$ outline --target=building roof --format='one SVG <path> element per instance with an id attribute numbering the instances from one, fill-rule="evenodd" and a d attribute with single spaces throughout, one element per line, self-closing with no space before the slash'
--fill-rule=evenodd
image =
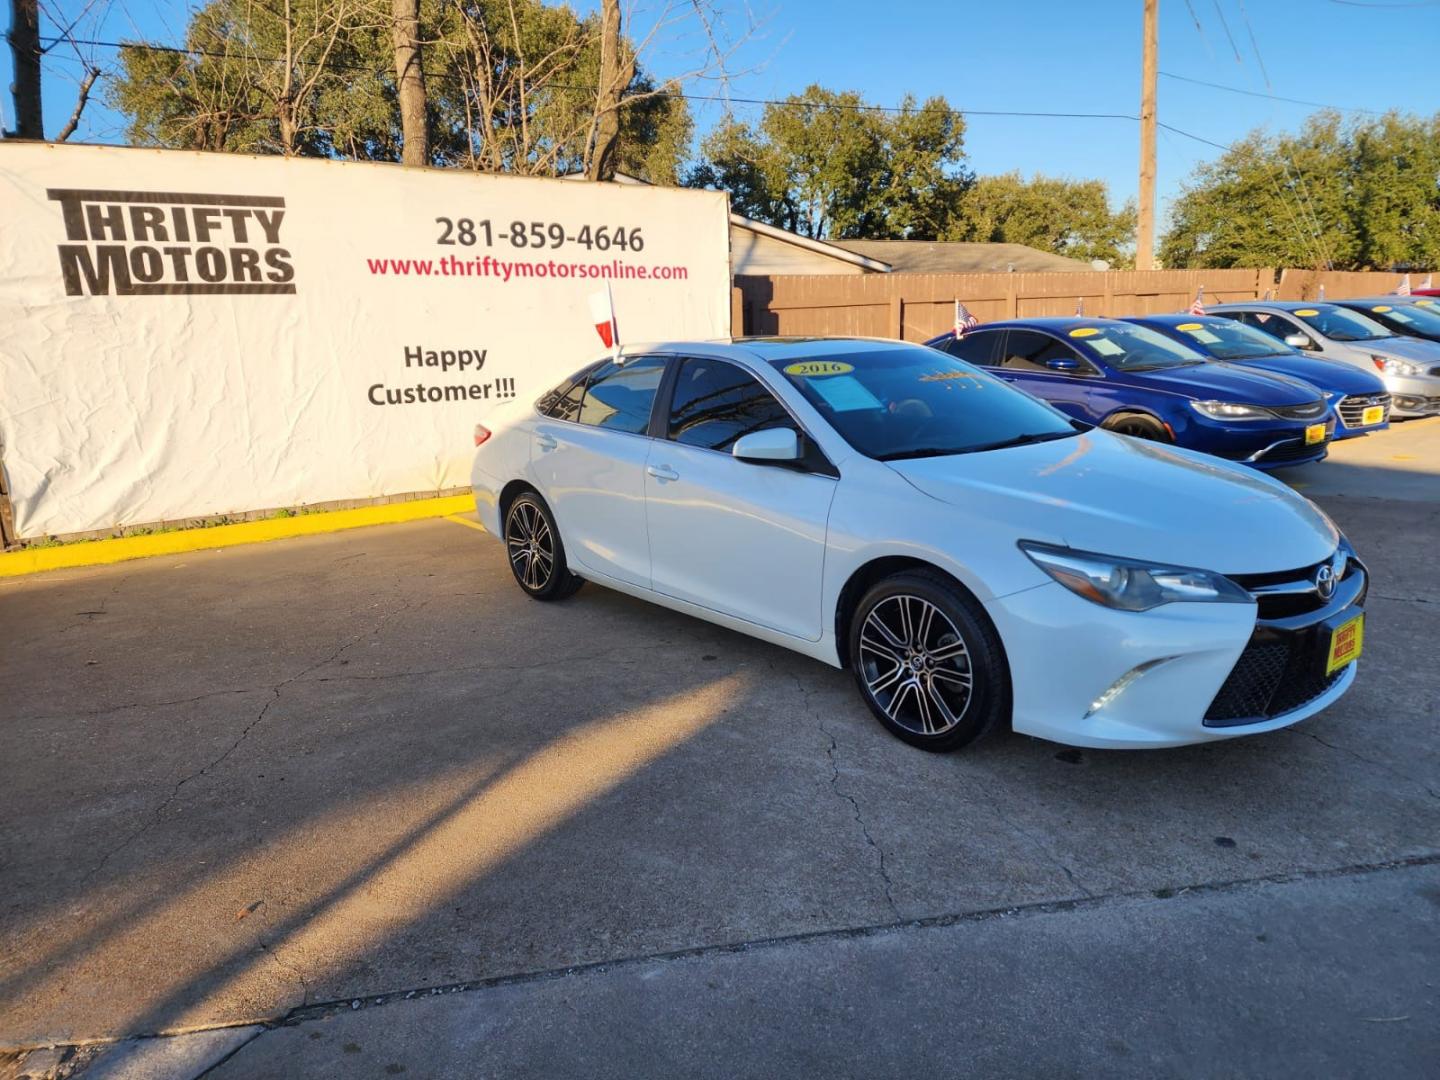
<path id="1" fill-rule="evenodd" d="M 1041 251 L 1021 244 L 894 240 L 838 240 L 829 244 L 888 264 L 893 272 L 914 273 L 1064 272 L 1094 270 L 1088 262 Z"/>

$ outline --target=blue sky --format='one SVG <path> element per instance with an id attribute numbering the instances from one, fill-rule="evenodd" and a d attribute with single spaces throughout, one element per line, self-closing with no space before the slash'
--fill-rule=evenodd
<path id="1" fill-rule="evenodd" d="M 913 0 L 884 4 L 837 0 L 750 0 L 763 26 L 733 57 L 732 96 L 755 98 L 781 97 L 814 82 L 836 89 L 854 89 L 876 104 L 895 104 L 908 92 L 921 98 L 940 93 L 958 108 L 975 110 L 1122 113 L 1138 112 L 1141 0 L 1031 0 L 1024 2 Z M 1440 112 L 1440 84 L 1433 78 L 1440 39 L 1440 2 L 1404 0 L 1161 0 L 1160 71 L 1255 92 L 1358 109 Z M 972 166 L 981 173 L 1015 171 L 1107 180 L 1117 204 L 1135 193 L 1139 131 L 1134 121 L 969 116 L 966 143 Z M 1215 142 L 1226 143 L 1257 127 L 1283 131 L 1297 127 L 1314 107 L 1225 92 L 1163 76 L 1159 83 L 1159 120 Z M 181 42 L 190 2 L 169 0 L 41 0 L 44 30 L 82 14 L 76 36 Z M 1163 130 L 1158 143 L 1158 185 L 1163 209 L 1196 165 L 1220 153 L 1211 147 Z M 45 86 L 47 133 L 57 132 L 72 108 L 79 62 L 73 50 L 61 44 L 50 53 Z M 76 140 L 121 141 L 124 127 L 117 116 L 92 101 Z M 672 40 L 650 62 L 661 76 L 688 67 L 690 41 Z M 718 116 L 718 106 L 695 106 L 702 130 Z M 7 87 L 12 73 L 5 49 L 0 74 Z M 14 121 L 8 95 L 2 107 L 6 127 Z M 759 107 L 738 105 L 740 117 L 757 116 Z M 725 0 L 723 8 L 743 11 L 741 0 Z M 90 49 L 104 62 L 114 54 Z"/>

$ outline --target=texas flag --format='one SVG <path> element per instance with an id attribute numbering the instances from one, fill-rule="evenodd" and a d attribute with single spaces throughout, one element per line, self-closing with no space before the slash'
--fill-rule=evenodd
<path id="1" fill-rule="evenodd" d="M 591 294 L 589 300 L 594 326 L 603 343 L 607 349 L 618 349 L 620 340 L 614 306 L 613 295 L 608 282 L 605 289 Z"/>

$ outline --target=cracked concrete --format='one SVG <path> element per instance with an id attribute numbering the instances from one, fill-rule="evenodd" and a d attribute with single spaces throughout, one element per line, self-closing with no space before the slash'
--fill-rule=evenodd
<path id="1" fill-rule="evenodd" d="M 547 987 L 634 957 L 627 981 L 660 956 L 747 957 L 763 942 L 812 943 L 791 973 L 803 985 L 822 953 L 869 926 L 894 939 L 990 913 L 1042 910 L 1060 920 L 1138 897 L 1203 895 L 1230 881 L 1286 881 L 1303 891 L 1341 871 L 1357 877 L 1349 896 L 1362 904 L 1378 877 L 1355 867 L 1429 865 L 1440 837 L 1440 676 L 1433 664 L 1436 629 L 1431 506 L 1339 497 L 1326 503 L 1376 575 L 1365 663 L 1350 696 L 1293 731 L 1167 753 L 1079 752 L 1004 734 L 953 757 L 922 754 L 886 735 L 856 698 L 848 674 L 592 586 L 561 606 L 526 602 L 505 576 L 501 550 L 479 533 L 441 520 L 177 558 L 0 583 L 7 616 L 26 628 L 0 658 L 0 793 L 0 1047 L 85 1040 L 311 1017 L 319 1003 L 430 998 L 428 987 L 502 987 L 544 972 Z M 619 723 L 627 746 L 654 738 L 655 752 L 595 782 L 593 733 Z M 268 1075 L 241 1067 L 267 1034 L 217 1075 Z"/>

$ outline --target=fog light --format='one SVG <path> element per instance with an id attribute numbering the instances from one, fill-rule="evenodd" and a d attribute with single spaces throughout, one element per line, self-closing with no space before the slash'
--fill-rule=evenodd
<path id="1" fill-rule="evenodd" d="M 1148 661 L 1137 666 L 1120 677 L 1093 702 L 1082 719 L 1088 719 L 1110 704 L 1145 673 L 1155 667 L 1175 657 L 1163 657 Z"/>

